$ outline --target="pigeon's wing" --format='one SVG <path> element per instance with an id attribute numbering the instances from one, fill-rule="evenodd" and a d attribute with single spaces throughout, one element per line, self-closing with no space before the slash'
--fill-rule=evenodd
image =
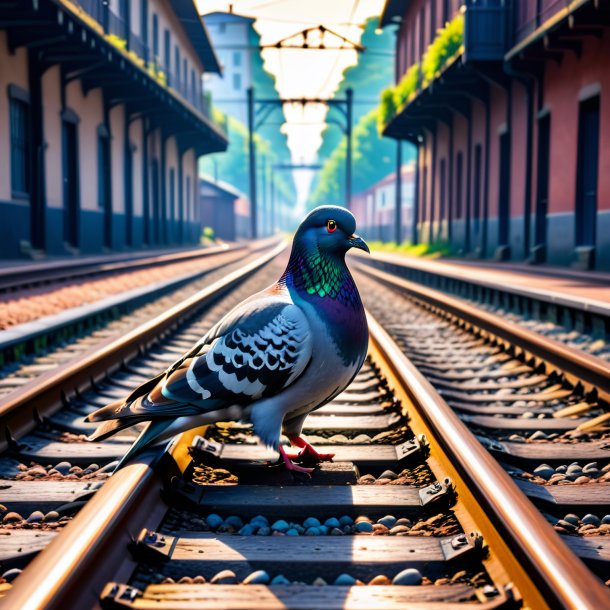
<path id="1" fill-rule="evenodd" d="M 210 341 L 200 346 L 197 352 L 173 366 L 147 395 L 106 413 L 96 412 L 92 420 L 132 418 L 146 419 L 192 415 L 232 405 L 246 405 L 259 398 L 274 395 L 293 383 L 303 372 L 311 360 L 312 344 L 309 325 L 303 311 L 284 297 L 269 297 L 247 304 L 248 313 L 239 306 L 230 320 L 225 319 Z"/>

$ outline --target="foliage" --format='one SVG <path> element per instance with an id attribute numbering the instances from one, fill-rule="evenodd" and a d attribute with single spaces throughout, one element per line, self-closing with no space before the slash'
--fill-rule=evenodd
<path id="1" fill-rule="evenodd" d="M 245 125 L 230 115 L 225 115 L 218 109 L 213 106 L 212 117 L 215 122 L 223 124 L 229 140 L 229 146 L 226 152 L 207 155 L 201 160 L 201 169 L 203 173 L 227 182 L 246 195 L 249 193 L 248 156 L 248 131 Z M 273 147 L 269 141 L 255 133 L 255 139 L 257 162 L 259 167 L 264 163 L 268 166 L 280 160 Z M 276 200 L 282 198 L 287 201 L 293 200 L 294 187 L 287 174 L 277 172 L 274 176 L 276 191 Z"/>
<path id="2" fill-rule="evenodd" d="M 353 191 L 358 192 L 369 187 L 394 169 L 395 145 L 387 141 L 382 141 L 375 130 L 376 116 L 375 104 L 371 102 L 377 99 L 384 88 L 391 84 L 393 77 L 393 63 L 391 59 L 394 46 L 394 33 L 386 28 L 381 34 L 377 34 L 377 18 L 371 18 L 366 22 L 361 41 L 367 50 L 360 55 L 357 64 L 346 69 L 343 74 L 343 78 L 334 96 L 338 98 L 344 98 L 349 87 L 354 91 L 353 117 L 355 126 L 352 134 L 353 152 Z M 344 197 L 346 145 L 345 136 L 335 124 L 329 124 L 322 133 L 322 144 L 318 152 L 318 158 L 323 167 L 314 179 L 308 199 L 308 206 L 313 208 L 316 204 L 342 201 Z"/>
<path id="3" fill-rule="evenodd" d="M 463 52 L 464 15 L 460 12 L 438 32 L 436 38 L 430 45 L 423 56 L 421 64 L 417 63 L 410 67 L 396 86 L 384 90 L 381 97 L 379 117 L 379 130 L 382 131 L 401 109 L 413 99 L 421 89 L 427 87 L 447 66 L 453 60 Z"/>
<path id="4" fill-rule="evenodd" d="M 378 17 L 372 17 L 366 21 L 362 37 L 360 42 L 366 49 L 364 53 L 360 54 L 356 65 L 348 67 L 343 74 L 343 78 L 334 94 L 335 98 L 344 98 L 347 89 L 351 88 L 354 92 L 353 120 L 355 124 L 377 104 L 364 102 L 377 100 L 383 89 L 393 82 L 393 63 L 391 59 L 394 51 L 394 34 L 388 27 L 378 34 Z M 328 124 L 322 134 L 323 141 L 318 153 L 318 160 L 323 161 L 329 157 L 344 138 L 340 129 L 335 124 Z"/>
<path id="5" fill-rule="evenodd" d="M 127 41 L 114 34 L 107 34 L 105 37 L 108 42 L 121 50 L 126 50 L 127 45 Z"/>
<path id="6" fill-rule="evenodd" d="M 435 39 L 428 48 L 422 59 L 422 72 L 424 80 L 424 86 L 427 86 L 457 54 L 462 52 L 463 37 L 464 31 L 464 14 L 460 12 L 439 31 Z"/>
<path id="7" fill-rule="evenodd" d="M 393 141 L 380 138 L 376 130 L 378 109 L 373 109 L 360 119 L 353 131 L 353 182 L 352 187 L 354 192 L 362 192 L 392 172 L 395 168 L 395 154 L 396 146 Z M 336 203 L 344 200 L 345 165 L 346 157 L 346 144 L 343 140 L 325 162 L 315 186 L 308 199 L 309 208 L 326 203 Z"/>

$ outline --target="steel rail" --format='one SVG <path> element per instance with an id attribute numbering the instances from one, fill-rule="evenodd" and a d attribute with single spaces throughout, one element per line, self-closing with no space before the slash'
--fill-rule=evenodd
<path id="1" fill-rule="evenodd" d="M 133 254 L 128 258 L 118 257 L 112 261 L 102 257 L 96 257 L 64 261 L 57 263 L 26 265 L 7 268 L 0 268 L 0 291 L 13 290 L 41 283 L 70 279 L 93 275 L 97 276 L 115 272 L 131 271 L 152 266 L 162 266 L 230 252 L 237 252 L 247 248 L 246 244 L 224 245 L 202 249 L 195 249 L 152 256 L 142 256 L 134 259 Z"/>
<path id="2" fill-rule="evenodd" d="M 458 318 L 477 328 L 493 335 L 504 342 L 508 348 L 516 348 L 561 371 L 574 386 L 581 382 L 588 391 L 596 391 L 600 399 L 610 403 L 610 365 L 602 359 L 508 321 L 500 316 L 483 310 L 464 301 L 441 292 L 372 268 L 367 265 L 355 264 L 356 269 L 386 284 L 402 290 L 421 302 L 430 305 Z"/>
<path id="3" fill-rule="evenodd" d="M 125 557 L 125 549 L 143 527 L 156 529 L 166 510 L 160 501 L 159 489 L 169 482 L 170 475 L 183 472 L 190 458 L 188 449 L 194 436 L 203 433 L 203 429 L 194 429 L 175 438 L 161 456 L 149 452 L 111 476 L 61 533 L 33 560 L 15 582 L 14 586 L 0 602 L 0 608 L 8 610 L 55 610 L 99 608 L 99 595 L 104 585 L 115 577 L 119 566 L 127 564 L 132 568 L 136 565 Z"/>
<path id="4" fill-rule="evenodd" d="M 287 247 L 283 242 L 276 247 L 218 281 L 205 288 L 156 317 L 143 324 L 119 338 L 110 338 L 96 346 L 89 352 L 84 354 L 78 362 L 70 362 L 38 377 L 35 384 L 25 386 L 8 395 L 6 399 L 0 402 L 0 451 L 5 450 L 13 439 L 17 439 L 33 429 L 42 418 L 51 414 L 61 407 L 67 395 L 86 388 L 123 365 L 125 361 L 135 356 L 141 350 L 197 311 L 212 299 L 219 296 L 249 275 L 269 262 Z"/>
<path id="5" fill-rule="evenodd" d="M 414 406 L 408 412 L 412 429 L 416 434 L 424 433 L 432 448 L 432 455 L 440 460 L 441 472 L 452 477 L 459 497 L 464 500 L 491 551 L 498 557 L 523 597 L 527 607 L 538 610 L 544 608 L 579 610 L 597 610 L 610 607 L 610 593 L 570 549 L 492 456 L 484 448 L 427 380 L 408 359 L 400 348 L 369 312 L 370 353 L 403 404 Z"/>

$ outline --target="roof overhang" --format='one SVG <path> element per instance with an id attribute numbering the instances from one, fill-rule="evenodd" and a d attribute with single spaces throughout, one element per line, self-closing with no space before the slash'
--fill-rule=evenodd
<path id="1" fill-rule="evenodd" d="M 386 26 L 398 23 L 402 18 L 406 12 L 411 0 L 386 0 L 379 20 L 379 24 L 382 28 Z"/>
<path id="2" fill-rule="evenodd" d="M 210 40 L 210 38 L 204 23 L 198 12 L 193 0 L 170 0 L 171 5 L 174 12 L 180 21 L 183 28 L 189 38 L 194 49 L 203 64 L 205 72 L 221 74 L 222 70 L 220 64 Z"/>

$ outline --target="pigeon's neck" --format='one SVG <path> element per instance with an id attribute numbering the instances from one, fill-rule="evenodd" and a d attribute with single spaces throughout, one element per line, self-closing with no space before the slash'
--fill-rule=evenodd
<path id="1" fill-rule="evenodd" d="M 321 252 L 316 248 L 308 252 L 293 248 L 288 264 L 280 282 L 285 284 L 289 288 L 308 300 L 317 299 L 337 301 L 345 305 L 356 307 L 361 307 L 358 291 L 346 265 L 343 255 Z"/>

